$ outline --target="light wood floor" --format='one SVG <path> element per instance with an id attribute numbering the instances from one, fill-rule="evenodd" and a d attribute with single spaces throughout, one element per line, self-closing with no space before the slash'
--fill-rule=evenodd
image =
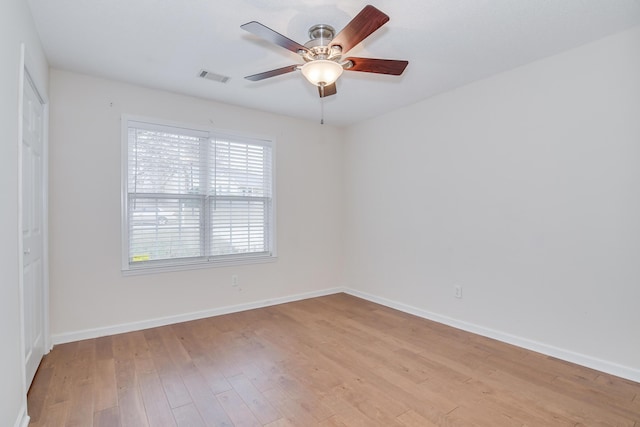
<path id="1" fill-rule="evenodd" d="M 343 294 L 324 297 L 137 332 L 55 346 L 42 363 L 27 399 L 33 426 L 135 426 L 368 426 L 640 426 L 640 384 L 635 383 L 431 322 Z"/>

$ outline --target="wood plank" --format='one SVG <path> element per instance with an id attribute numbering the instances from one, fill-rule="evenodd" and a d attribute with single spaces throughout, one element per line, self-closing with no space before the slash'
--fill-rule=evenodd
<path id="1" fill-rule="evenodd" d="M 68 427 L 83 427 L 92 425 L 94 415 L 93 398 L 93 384 L 86 382 L 74 386 L 72 397 L 70 401 L 68 416 L 64 425 Z"/>
<path id="2" fill-rule="evenodd" d="M 234 390 L 230 390 L 225 392 L 217 394 L 216 396 L 225 411 L 235 426 L 262 427 L 262 423 L 258 420 L 246 404 Z"/>
<path id="3" fill-rule="evenodd" d="M 201 415 L 207 426 L 231 427 L 233 424 L 209 387 L 206 381 L 194 365 L 182 367 L 182 375 L 184 383 L 188 390 L 192 400 Z"/>
<path id="4" fill-rule="evenodd" d="M 422 416 L 413 410 L 410 410 L 398 416 L 398 420 L 404 425 L 408 427 L 436 427 L 439 425 L 432 422 L 426 418 Z"/>
<path id="5" fill-rule="evenodd" d="M 270 404 L 280 412 L 285 420 L 290 423 L 297 426 L 311 426 L 315 425 L 319 422 L 304 405 L 300 404 L 300 402 L 290 396 L 278 387 L 274 387 L 274 388 L 264 391 L 263 394 Z"/>
<path id="6" fill-rule="evenodd" d="M 94 413 L 93 423 L 93 427 L 121 427 L 120 419 L 120 415 L 118 407 L 112 407 Z"/>
<path id="7" fill-rule="evenodd" d="M 318 426 L 325 427 L 387 427 L 387 425 L 400 426 L 399 423 L 388 424 L 379 422 L 374 414 L 370 417 L 355 408 L 351 407 L 349 409 L 337 414 L 318 424 Z"/>
<path id="8" fill-rule="evenodd" d="M 257 417 L 262 424 L 267 424 L 281 418 L 281 414 L 272 406 L 262 394 L 251 382 L 248 378 L 243 375 L 239 375 L 229 378 L 229 381 L 235 390 L 253 414 Z"/>
<path id="9" fill-rule="evenodd" d="M 192 403 L 173 409 L 172 411 L 178 427 L 206 427 L 205 423 L 197 409 L 193 403 Z"/>
<path id="10" fill-rule="evenodd" d="M 46 411 L 41 418 L 36 422 L 33 420 L 31 420 L 29 426 L 32 427 L 51 427 L 64 426 L 67 418 L 70 404 L 69 400 L 61 403 L 55 403 L 48 406 L 47 407 Z"/>
<path id="11" fill-rule="evenodd" d="M 112 336 L 106 336 L 104 337 L 100 337 L 95 340 L 96 350 L 96 360 L 108 360 L 113 359 L 113 347 Z"/>
<path id="12" fill-rule="evenodd" d="M 297 426 L 287 419 L 283 418 L 281 418 L 277 420 L 265 425 L 264 427 L 297 427 Z"/>
<path id="13" fill-rule="evenodd" d="M 139 389 L 137 387 L 131 388 L 127 388 L 125 387 L 119 391 L 119 407 L 118 405 L 121 423 L 122 427 L 137 427 L 148 426 L 147 416 Z"/>
<path id="14" fill-rule="evenodd" d="M 172 372 L 170 373 L 161 374 L 161 383 L 171 408 L 176 408 L 193 402 L 187 388 L 178 372 Z"/>
<path id="15" fill-rule="evenodd" d="M 94 406 L 94 382 L 95 344 L 95 340 L 87 340 L 79 343 L 74 362 L 74 369 L 72 375 L 72 387 L 69 410 L 65 425 L 69 427 L 83 427 L 92 424 L 93 420 Z"/>
<path id="16" fill-rule="evenodd" d="M 52 366 L 45 366 L 41 365 L 38 369 L 34 378 L 35 383 L 37 378 L 38 387 L 33 387 L 29 390 L 28 397 L 28 412 L 32 422 L 37 422 L 39 420 L 46 402 L 47 394 L 53 375 L 54 369 Z"/>
<path id="17" fill-rule="evenodd" d="M 160 332 L 162 328 L 157 328 L 144 331 L 144 336 L 152 356 L 153 362 L 162 384 L 167 399 L 171 408 L 177 408 L 192 403 L 189 393 L 179 373 L 178 366 L 174 364 L 165 346 L 165 343 Z"/>
<path id="18" fill-rule="evenodd" d="M 402 425 L 395 419 L 400 415 L 409 409 L 404 403 L 390 397 L 386 390 L 376 388 L 376 387 L 363 381 L 356 380 L 346 382 L 342 385 L 334 389 L 335 393 L 355 408 L 361 413 L 367 416 L 381 425 L 388 426 L 397 426 Z"/>
<path id="19" fill-rule="evenodd" d="M 141 394 L 148 421 L 151 426 L 161 426 L 165 427 L 177 426 L 166 396 L 160 379 L 155 372 L 152 374 L 145 374 L 140 377 L 139 384 Z"/>
<path id="20" fill-rule="evenodd" d="M 46 357 L 43 366 L 48 366 L 54 369 L 49 388 L 47 392 L 46 403 L 47 406 L 52 406 L 58 403 L 67 402 L 71 399 L 74 365 L 79 342 L 65 344 L 60 346 L 60 351 L 55 354 L 53 351 Z M 35 386 L 32 383 L 32 388 Z"/>
<path id="21" fill-rule="evenodd" d="M 116 381 L 118 389 L 118 405 L 120 412 L 120 421 L 123 427 L 139 427 L 148 426 L 147 416 L 138 384 L 138 380 L 135 369 L 135 362 L 133 359 L 133 353 L 126 350 L 130 348 L 127 343 L 128 338 L 123 338 L 124 341 L 119 343 L 124 345 L 118 348 L 115 368 L 116 370 Z"/>
<path id="22" fill-rule="evenodd" d="M 95 395 L 94 404 L 94 410 L 97 412 L 117 406 L 117 391 L 115 367 L 115 362 L 113 358 L 109 359 L 105 359 L 96 360 L 95 367 L 95 384 L 94 391 Z"/>

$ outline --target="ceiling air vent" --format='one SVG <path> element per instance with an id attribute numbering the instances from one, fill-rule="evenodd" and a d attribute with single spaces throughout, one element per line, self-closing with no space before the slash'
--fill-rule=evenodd
<path id="1" fill-rule="evenodd" d="M 199 77 L 210 80 L 222 83 L 226 83 L 229 81 L 230 77 L 214 73 L 203 69 L 199 72 Z"/>

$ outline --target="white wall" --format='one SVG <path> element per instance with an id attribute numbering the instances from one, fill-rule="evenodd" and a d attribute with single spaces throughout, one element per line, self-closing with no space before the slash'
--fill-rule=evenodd
<path id="1" fill-rule="evenodd" d="M 640 378 L 640 27 L 469 85 L 350 128 L 346 140 L 346 226 L 347 284 L 362 292 L 413 307 L 429 315 L 503 337 L 510 335 L 520 342 L 599 366 Z M 463 299 L 454 299 L 453 285 L 463 285 Z"/>
<path id="2" fill-rule="evenodd" d="M 51 157 L 50 164 L 50 239 L 51 326 L 54 341 L 73 339 L 81 331 L 179 315 L 328 289 L 342 285 L 342 211 L 336 208 L 343 200 L 343 131 L 332 127 L 236 107 L 57 70 L 50 70 L 51 121 L 50 134 Z M 272 137 L 276 139 L 277 242 L 278 260 L 272 263 L 125 277 L 121 275 L 120 206 L 121 113 L 146 116 Z M 231 287 L 231 274 L 239 275 L 240 292 Z"/>
<path id="3" fill-rule="evenodd" d="M 0 343 L 0 411 L 0 425 L 12 426 L 21 420 L 26 402 L 26 393 L 23 377 L 21 347 L 19 284 L 20 270 L 18 256 L 18 122 L 18 97 L 21 90 L 19 86 L 20 58 L 20 44 L 24 41 L 29 59 L 30 70 L 42 91 L 46 93 L 46 87 L 48 67 L 26 2 L 22 0 L 3 0 L 0 5 L 0 187 Z"/>

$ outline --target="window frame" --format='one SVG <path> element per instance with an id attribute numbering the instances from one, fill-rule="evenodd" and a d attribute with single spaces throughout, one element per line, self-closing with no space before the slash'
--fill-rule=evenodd
<path id="1" fill-rule="evenodd" d="M 277 206 L 276 201 L 276 143 L 275 138 L 203 126 L 182 123 L 161 119 L 135 115 L 123 114 L 121 118 L 121 208 L 121 271 L 123 275 L 151 274 L 160 272 L 177 271 L 227 266 L 273 262 L 277 260 L 276 219 Z M 197 257 L 179 258 L 147 261 L 139 263 L 130 263 L 129 258 L 130 243 L 129 230 L 129 218 L 128 214 L 129 206 L 128 180 L 129 168 L 129 128 L 131 122 L 138 122 L 148 124 L 150 128 L 157 127 L 161 129 L 168 127 L 179 129 L 185 129 L 186 133 L 206 133 L 209 139 L 214 138 L 226 138 L 252 141 L 270 147 L 271 153 L 271 205 L 269 233 L 270 250 L 265 253 L 246 254 L 204 255 Z M 206 204 L 211 196 L 201 194 L 196 196 Z M 201 218 L 205 229 L 209 227 L 207 215 Z"/>

